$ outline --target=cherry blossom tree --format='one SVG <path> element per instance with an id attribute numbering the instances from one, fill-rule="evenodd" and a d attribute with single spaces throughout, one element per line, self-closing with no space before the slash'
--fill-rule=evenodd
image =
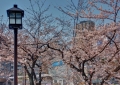
<path id="1" fill-rule="evenodd" d="M 62 35 L 62 29 L 60 30 L 58 30 L 56 25 L 54 19 L 51 14 L 49 15 L 47 14 L 47 10 L 48 12 L 50 6 L 49 6 L 44 9 L 45 1 L 45 0 L 42 1 L 36 0 L 35 1 L 29 0 L 31 9 L 30 7 L 25 11 L 29 14 L 26 17 L 25 23 L 23 31 L 21 31 L 19 32 L 18 43 L 18 57 L 19 61 L 23 66 L 29 78 L 30 84 L 31 85 L 36 85 L 37 82 L 39 82 L 39 85 L 41 85 L 41 81 L 42 81 L 41 77 L 41 73 L 48 73 L 47 68 L 49 67 L 51 59 L 53 59 L 58 53 L 51 48 L 49 47 L 55 47 L 60 41 L 63 36 Z M 37 75 L 39 75 L 39 80 L 37 80 Z M 36 7 L 34 9 L 34 6 L 38 6 Z M 38 71 L 36 69 L 37 67 Z M 38 74 L 35 73 L 37 72 Z M 35 4 L 37 5 L 34 5 Z"/>
<path id="2" fill-rule="evenodd" d="M 39 0 L 35 0 L 35 3 L 33 4 L 32 0 L 28 0 L 30 1 L 31 8 L 29 8 L 25 11 L 30 14 L 26 17 L 23 31 L 19 31 L 18 44 L 18 60 L 24 68 L 28 75 L 30 83 L 30 85 L 35 85 L 37 81 L 36 68 L 38 69 L 39 77 L 39 85 L 41 81 L 41 72 L 43 72 L 43 68 L 44 66 L 49 67 L 50 63 L 51 63 L 51 59 L 54 59 L 54 57 L 58 57 L 62 59 L 65 63 L 71 67 L 73 72 L 73 75 L 71 75 L 72 81 L 73 77 L 76 84 L 76 85 L 80 82 L 83 81 L 88 85 L 92 85 L 96 79 L 100 85 L 109 84 L 111 79 L 113 78 L 117 79 L 120 83 L 120 64 L 119 51 L 120 47 L 119 42 L 120 42 L 119 37 L 119 33 L 120 33 L 119 29 L 120 25 L 119 20 L 120 0 L 108 0 L 110 1 L 104 0 L 78 0 L 78 4 L 74 3 L 74 0 L 70 0 L 70 4 L 66 7 L 65 8 L 59 7 L 56 8 L 70 17 L 67 19 L 62 19 L 57 17 L 56 20 L 60 22 L 56 24 L 52 16 L 53 15 L 47 15 L 47 11 L 49 8 L 49 6 L 43 10 L 45 2 L 39 2 Z M 4 31 L 4 33 L 0 30 L 1 39 L 0 44 L 0 53 L 2 57 L 1 60 L 11 60 L 12 62 L 13 54 L 13 39 L 12 32 L 8 31 Z M 82 20 L 91 20 L 95 22 L 95 26 L 91 29 L 88 28 L 91 28 L 89 25 L 87 29 L 81 30 L 79 25 Z M 56 29 L 61 26 L 61 31 Z M 70 30 L 68 30 L 64 31 L 62 30 L 66 28 Z M 36 9 L 33 7 L 35 6 L 39 7 Z M 46 73 L 47 73 L 47 69 L 45 69 Z M 72 30 L 73 34 L 71 32 Z"/>
<path id="3" fill-rule="evenodd" d="M 47 10 L 48 12 L 50 6 L 46 7 L 45 6 L 45 0 L 42 1 L 36 0 L 35 1 L 29 0 L 30 4 L 30 8 L 24 11 L 29 14 L 26 16 L 25 17 L 23 28 L 22 30 L 19 30 L 18 35 L 18 63 L 20 63 L 24 68 L 29 78 L 30 85 L 36 85 L 38 81 L 40 85 L 42 80 L 41 75 L 42 72 L 47 73 L 48 68 L 51 62 L 50 62 L 58 53 L 51 48 L 57 46 L 59 46 L 61 43 L 62 37 L 62 29 L 60 30 L 58 30 L 56 25 L 54 19 L 51 14 L 49 15 L 47 14 Z M 4 61 L 8 60 L 13 62 L 14 50 L 13 52 L 14 46 L 13 39 L 14 39 L 11 31 L 6 31 L 3 33 L 9 36 L 4 36 L 7 38 L 3 44 L 8 45 L 6 46 L 2 45 L 0 46 L 5 46 L 1 49 L 1 53 L 4 54 L 5 57 L 1 59 Z M 8 49 L 4 51 L 3 48 L 6 49 L 6 48 Z M 39 75 L 39 78 L 37 78 L 37 75 Z M 8 43 L 5 44 L 5 42 L 6 42 Z M 1 38 L 4 39 L 5 39 L 5 38 Z M 59 45 L 57 45 L 58 43 Z"/>
<path id="4" fill-rule="evenodd" d="M 4 15 L 0 16 L 0 64 L 1 66 L 0 71 L 0 75 L 3 76 L 3 75 L 7 77 L 7 75 L 8 77 L 11 72 L 9 70 L 5 70 L 8 68 L 6 67 L 5 66 L 5 65 L 4 65 L 6 61 L 6 65 L 7 65 L 8 62 L 9 64 L 7 56 L 11 55 L 13 53 L 9 51 L 11 50 L 9 49 L 10 45 L 9 46 L 10 42 L 9 37 L 10 33 L 7 29 L 7 26 L 5 22 L 3 22 L 3 16 Z M 7 54 L 5 53 L 8 52 Z"/>
<path id="5" fill-rule="evenodd" d="M 68 15 L 73 18 L 71 21 L 73 23 L 72 27 L 73 26 L 75 34 L 76 34 L 71 43 L 68 47 L 66 51 L 63 51 L 63 60 L 80 74 L 81 78 L 87 83 L 85 84 L 91 85 L 93 82 L 93 80 L 99 79 L 99 83 L 102 85 L 106 83 L 109 83 L 111 78 L 113 78 L 113 77 L 119 80 L 120 67 L 119 64 L 120 64 L 119 57 L 119 24 L 120 26 L 119 19 L 120 1 L 118 0 L 108 0 L 110 1 L 102 0 L 92 0 L 88 1 L 89 6 L 86 10 L 82 9 L 81 9 L 80 13 L 78 10 L 74 9 L 74 12 L 69 11 L 64 9 L 60 7 L 58 9 L 62 12 Z M 94 26 L 93 30 L 89 29 L 80 30 L 79 23 L 74 21 L 76 20 L 77 21 L 81 19 L 81 20 L 88 19 L 92 20 L 96 22 L 97 22 L 95 28 Z M 72 5 L 70 5 L 67 9 L 78 8 L 74 5 L 74 1 L 72 0 L 71 1 Z M 80 0 L 77 1 L 80 2 Z M 104 20 L 104 24 L 103 22 Z M 87 73 L 86 71 L 87 69 Z"/>

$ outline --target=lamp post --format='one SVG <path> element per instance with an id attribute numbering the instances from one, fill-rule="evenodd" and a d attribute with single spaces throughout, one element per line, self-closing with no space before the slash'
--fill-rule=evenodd
<path id="1" fill-rule="evenodd" d="M 14 31 L 14 85 L 18 85 L 17 74 L 17 37 L 18 29 L 22 29 L 22 17 L 24 17 L 24 11 L 21 9 L 16 6 L 18 5 L 14 5 L 14 7 L 7 10 L 7 15 L 9 18 L 9 29 L 13 29 Z"/>

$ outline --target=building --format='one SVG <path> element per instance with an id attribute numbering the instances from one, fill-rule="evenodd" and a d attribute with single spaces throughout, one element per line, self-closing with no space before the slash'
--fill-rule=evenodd
<path id="1" fill-rule="evenodd" d="M 88 45 L 90 40 L 87 39 L 87 37 L 83 38 L 83 36 L 86 36 L 87 31 L 91 32 L 95 30 L 95 23 L 93 21 L 89 20 L 87 21 L 82 21 L 78 24 L 76 26 L 75 32 L 74 43 L 78 44 L 76 45 L 80 44 L 81 47 L 84 48 L 84 46 L 89 45 L 87 46 L 92 46 L 91 49 L 94 45 L 95 48 L 96 44 L 96 41 L 94 44 Z M 86 38 L 86 39 L 85 40 L 85 38 Z M 89 37 L 89 39 L 90 39 L 90 38 Z"/>
<path id="2" fill-rule="evenodd" d="M 70 76 L 72 73 L 70 72 L 72 72 L 70 68 L 60 59 L 53 59 L 51 66 L 51 68 L 49 68 L 49 74 L 52 76 L 53 80 L 53 85 L 74 85 L 72 79 L 70 81 Z"/>
<path id="3" fill-rule="evenodd" d="M 57 61 L 53 61 L 50 69 L 49 70 L 49 75 L 50 73 L 53 79 L 53 85 L 64 85 L 63 82 L 64 84 L 64 80 L 65 80 L 63 76 L 65 74 L 63 74 L 65 70 L 65 66 L 63 62 L 64 61 L 59 60 Z"/>
<path id="4" fill-rule="evenodd" d="M 83 29 L 92 30 L 90 31 L 94 30 L 95 24 L 93 21 L 89 20 L 87 21 L 81 21 L 78 25 L 77 23 L 76 29 L 85 30 Z"/>

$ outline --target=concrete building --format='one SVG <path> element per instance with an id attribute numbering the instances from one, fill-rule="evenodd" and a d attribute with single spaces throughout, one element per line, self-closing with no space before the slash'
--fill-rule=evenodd
<path id="1" fill-rule="evenodd" d="M 53 61 L 50 69 L 49 70 L 49 74 L 52 76 L 53 80 L 53 85 L 64 85 L 65 80 L 64 82 L 65 79 L 64 76 L 63 76 L 65 71 L 66 71 L 65 65 L 64 65 L 63 61 Z"/>
<path id="2" fill-rule="evenodd" d="M 94 30 L 95 24 L 93 21 L 89 20 L 87 21 L 81 21 L 78 25 L 77 23 L 76 29 L 85 30 L 83 29 L 92 30 L 90 31 Z"/>
<path id="3" fill-rule="evenodd" d="M 80 23 L 76 25 L 76 29 L 75 30 L 74 44 L 76 44 L 82 47 L 82 48 L 84 48 L 84 46 L 87 46 L 88 45 L 90 47 L 91 46 L 91 48 L 93 48 L 96 49 L 96 45 L 98 43 L 95 42 L 90 44 L 90 42 L 93 42 L 89 40 L 87 40 L 87 37 L 83 38 L 83 36 L 86 36 L 86 34 L 85 33 L 87 33 L 88 30 L 90 32 L 94 31 L 95 30 L 95 23 L 92 21 L 91 20 L 88 20 L 88 21 L 81 21 Z M 86 39 L 85 39 L 86 38 Z M 90 39 L 90 38 L 89 38 Z M 90 45 L 89 44 L 90 44 Z"/>
<path id="4" fill-rule="evenodd" d="M 52 61 L 51 68 L 49 68 L 49 74 L 52 76 L 53 80 L 53 85 L 71 85 L 69 84 L 73 85 L 73 81 L 68 80 L 70 79 L 70 75 L 72 75 L 72 73 L 70 72 L 72 72 L 70 68 L 60 59 L 55 59 Z"/>

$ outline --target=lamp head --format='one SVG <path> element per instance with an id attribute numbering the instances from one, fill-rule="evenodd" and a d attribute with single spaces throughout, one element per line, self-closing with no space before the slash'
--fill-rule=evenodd
<path id="1" fill-rule="evenodd" d="M 17 29 L 15 28 L 19 29 L 22 29 L 22 19 L 24 16 L 24 11 L 22 9 L 18 8 L 18 6 L 16 4 L 13 6 L 14 7 L 7 10 L 7 15 L 9 18 L 9 28 L 12 29 Z"/>

